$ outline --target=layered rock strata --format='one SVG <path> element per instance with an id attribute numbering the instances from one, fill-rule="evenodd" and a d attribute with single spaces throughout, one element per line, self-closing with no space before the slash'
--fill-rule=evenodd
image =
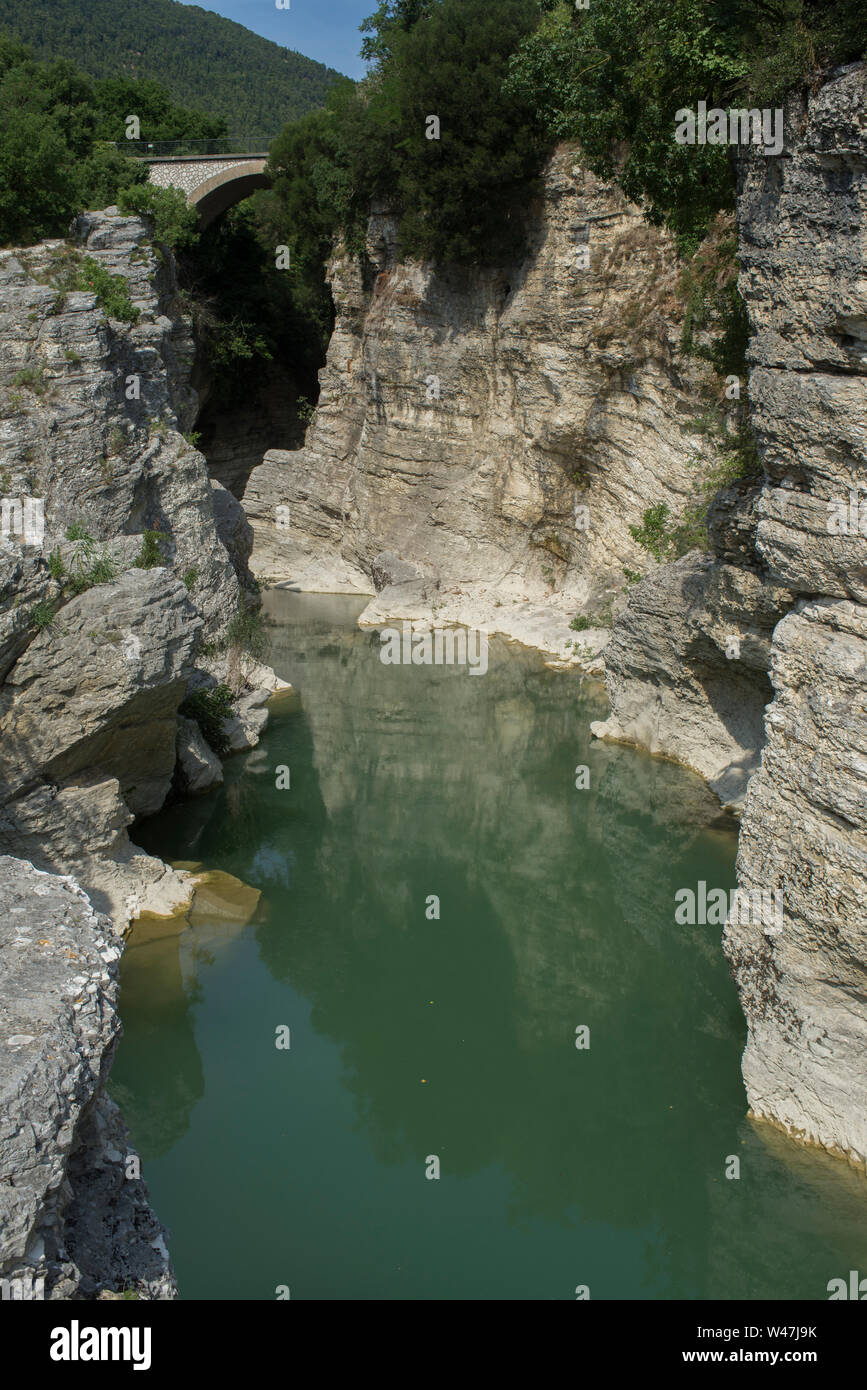
<path id="1" fill-rule="evenodd" d="M 190 382 L 194 348 L 189 322 L 180 311 L 173 260 L 153 244 L 147 222 L 108 211 L 79 217 L 72 239 L 0 254 L 0 471 L 5 509 L 0 568 L 0 846 L 48 871 L 73 872 L 100 909 L 124 923 L 140 909 L 170 912 L 192 896 L 190 881 L 133 847 L 126 830 L 135 818 L 159 810 L 173 786 L 202 790 L 219 776 L 207 758 L 191 779 L 178 750 L 178 708 L 191 684 L 213 684 L 226 676 L 226 659 L 200 657 L 202 641 L 217 643 L 240 599 L 253 537 L 236 498 L 209 478 L 204 458 L 185 438 L 199 406 Z M 276 686 L 271 672 L 261 682 L 239 681 L 239 715 L 228 733 L 234 750 L 254 746 L 267 717 L 260 708 Z M 75 288 L 90 265 L 117 278 L 130 306 L 124 321 L 109 317 L 97 292 Z M 22 530 L 15 506 L 29 496 L 41 500 L 45 533 L 40 542 Z M 116 313 L 123 309 L 117 298 L 106 301 Z"/>
<path id="2" fill-rule="evenodd" d="M 147 223 L 109 211 L 80 217 L 71 240 L 0 253 L 0 850 L 0 949 L 0 1273 L 13 1297 L 87 1298 L 130 1290 L 143 1298 L 175 1296 L 163 1230 L 151 1210 L 122 1119 L 103 1089 L 118 1033 L 115 971 L 126 926 L 143 911 L 171 914 L 192 899 L 197 880 L 138 850 L 127 833 L 134 820 L 159 810 L 170 794 L 202 791 L 222 779 L 221 768 L 195 722 L 178 716 L 189 693 L 231 679 L 236 713 L 223 727 L 231 751 L 254 747 L 267 721 L 266 701 L 285 684 L 224 640 L 245 588 L 252 535 L 236 498 L 209 477 L 203 456 L 183 437 L 197 414 L 197 397 L 190 385 L 194 341 L 179 307 L 172 257 L 153 245 Z"/>
<path id="3" fill-rule="evenodd" d="M 752 1112 L 867 1166 L 867 572 L 867 316 L 867 69 L 855 64 L 811 96 L 792 103 L 786 115 L 791 138 L 782 171 L 753 160 L 743 164 L 739 197 L 742 286 L 752 324 L 750 392 L 766 477 L 760 500 L 756 550 L 769 575 L 800 597 L 774 633 L 769 668 L 775 696 L 767 711 L 761 767 L 749 786 L 740 840 L 737 872 L 743 888 L 781 893 L 784 908 L 782 932 L 772 936 L 730 921 L 725 942 L 750 1028 L 743 1067 Z"/>
<path id="4" fill-rule="evenodd" d="M 867 1006 L 867 504 L 867 80 L 861 64 L 837 72 L 819 89 L 787 103 L 785 153 L 778 159 L 749 154 L 740 163 L 738 207 L 740 286 L 751 320 L 749 395 L 764 479 L 716 509 L 715 558 L 692 554 L 650 576 L 631 596 L 605 655 L 611 714 L 593 730 L 674 756 L 708 776 L 723 798 L 743 807 L 738 864 L 739 881 L 746 893 L 780 894 L 782 931 L 756 921 L 729 920 L 724 939 L 749 1026 L 743 1069 L 752 1112 L 861 1165 L 867 1162 L 865 1115 Z"/>
<path id="5" fill-rule="evenodd" d="M 404 617 L 466 624 L 504 633 L 562 658 L 575 657 L 577 642 L 568 622 L 580 612 L 592 621 L 580 644 L 592 658 L 605 643 L 613 595 L 623 586 L 623 566 L 641 567 L 644 556 L 628 531 L 650 506 L 665 500 L 678 513 L 692 491 L 706 444 L 695 428 L 696 382 L 676 359 L 682 309 L 675 292 L 677 272 L 671 239 L 647 225 L 614 185 L 601 182 L 582 169 L 572 148 L 560 147 L 545 172 L 544 197 L 529 211 L 529 250 L 523 262 L 505 269 L 461 271 L 396 260 L 394 222 L 383 212 L 371 219 L 366 264 L 338 254 L 328 268 L 337 314 L 316 412 L 303 450 L 270 453 L 251 475 L 243 499 L 256 536 L 251 565 L 260 578 L 302 589 L 377 594 L 362 622 Z"/>
<path id="6" fill-rule="evenodd" d="M 46 1298 L 86 1298 L 128 1292 L 139 1298 L 174 1298 L 177 1292 L 167 1252 L 165 1231 L 151 1211 L 138 1160 L 116 1107 L 105 1094 L 104 1085 L 120 1026 L 116 1011 L 118 945 L 109 920 L 96 913 L 74 879 L 43 874 L 24 861 L 0 856 L 0 1204 L 0 1272 L 5 1297 L 27 1300 Z"/>

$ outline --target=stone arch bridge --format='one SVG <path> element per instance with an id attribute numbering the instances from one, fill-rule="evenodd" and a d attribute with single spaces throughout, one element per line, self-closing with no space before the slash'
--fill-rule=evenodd
<path id="1" fill-rule="evenodd" d="M 186 195 L 187 205 L 198 210 L 201 226 L 206 227 L 230 207 L 241 201 L 260 188 L 270 187 L 271 181 L 266 172 L 268 150 L 271 142 L 269 138 L 252 140 L 179 141 L 137 146 L 133 154 L 149 164 L 149 182 L 160 187 L 175 187 Z M 129 154 L 129 148 L 122 143 L 117 146 Z"/>

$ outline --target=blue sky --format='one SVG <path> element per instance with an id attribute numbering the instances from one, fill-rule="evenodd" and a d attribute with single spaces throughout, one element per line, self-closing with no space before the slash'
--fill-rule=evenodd
<path id="1" fill-rule="evenodd" d="M 379 0 L 290 0 L 290 9 L 278 9 L 274 0 L 200 0 L 200 8 L 210 10 L 235 21 L 263 36 L 356 78 L 363 75 L 365 68 L 358 55 L 362 39 L 359 29 L 362 20 L 377 10 Z"/>

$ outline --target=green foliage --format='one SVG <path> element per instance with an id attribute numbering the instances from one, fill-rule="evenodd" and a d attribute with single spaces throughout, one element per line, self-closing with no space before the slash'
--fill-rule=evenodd
<path id="1" fill-rule="evenodd" d="M 157 529 L 147 530 L 143 533 L 141 550 L 134 563 L 135 568 L 149 569 L 164 566 L 166 562 L 161 543 L 164 538 L 162 533 Z"/>
<path id="2" fill-rule="evenodd" d="M 42 601 L 32 608 L 29 615 L 30 623 L 39 631 L 46 631 L 53 627 L 56 611 L 55 605 L 47 601 Z"/>
<path id="3" fill-rule="evenodd" d="M 102 552 L 99 556 L 95 557 L 90 564 L 83 564 L 71 571 L 65 581 L 64 589 L 67 594 L 79 595 L 100 584 L 112 583 L 118 576 L 118 567 L 107 552 Z"/>
<path id="4" fill-rule="evenodd" d="M 150 104 L 137 84 L 132 104 L 127 89 L 140 82 L 142 88 L 166 89 L 173 100 L 230 126 L 234 134 L 273 134 L 275 120 L 295 119 L 324 102 L 329 87 L 339 78 L 339 73 L 198 6 L 179 5 L 170 0 L 85 0 L 0 0 L 0 28 L 16 32 L 43 60 L 61 52 L 94 78 L 104 78 L 105 100 L 120 119 L 133 112 L 142 118 L 142 135 L 147 140 L 177 138 L 162 103 Z M 105 138 L 123 139 L 122 126 Z M 187 135 L 201 128 L 177 130 L 177 135 Z M 292 33 L 287 17 L 287 40 Z"/>
<path id="5" fill-rule="evenodd" d="M 69 574 L 65 576 L 62 558 L 59 551 L 53 552 L 49 559 L 49 568 L 53 578 L 64 583 L 66 594 L 80 594 L 99 584 L 112 583 L 118 576 L 118 565 L 106 549 L 97 553 L 95 540 L 81 523 L 74 523 L 67 529 L 66 538 L 72 544 L 71 565 Z"/>
<path id="6" fill-rule="evenodd" d="M 225 757 L 229 751 L 229 745 L 223 730 L 223 721 L 234 717 L 233 694 L 226 684 L 219 684 L 209 689 L 200 688 L 191 693 L 180 706 L 179 714 L 196 721 L 207 743 L 218 756 Z"/>
<path id="7" fill-rule="evenodd" d="M 298 263 L 291 272 L 276 269 L 274 248 L 283 238 L 272 228 L 270 194 L 261 194 L 228 212 L 203 233 L 199 244 L 179 257 L 179 270 L 185 301 L 195 320 L 196 331 L 213 383 L 213 394 L 223 405 L 243 402 L 247 406 L 265 386 L 265 370 L 271 361 L 290 362 L 307 390 L 315 390 L 317 372 L 322 363 L 333 321 L 333 311 L 321 262 L 307 274 Z"/>
<path id="8" fill-rule="evenodd" d="M 68 528 L 66 535 L 67 540 L 72 543 L 72 552 L 71 561 L 73 572 L 69 582 L 74 582 L 88 571 L 93 560 L 95 545 L 94 539 L 80 523 L 75 523 Z"/>
<path id="9" fill-rule="evenodd" d="M 420 0 L 414 3 L 383 4 L 367 24 L 366 52 L 376 61 L 372 76 L 358 87 L 339 86 L 330 95 L 327 110 L 284 132 L 270 152 L 276 195 L 287 240 L 302 257 L 314 250 L 320 261 L 335 229 L 341 228 L 355 250 L 372 199 L 382 200 L 400 213 L 399 245 L 400 253 L 473 264 L 499 262 L 517 254 L 523 231 L 518 210 L 526 203 L 545 156 L 549 140 L 529 100 L 502 90 L 509 59 L 518 43 L 531 33 L 539 14 L 526 0 Z M 440 139 L 426 138 L 426 119 L 434 113 L 441 121 Z"/>
<path id="10" fill-rule="evenodd" d="M 762 476 L 762 466 L 753 429 L 749 421 L 744 420 L 732 433 L 722 427 L 717 436 L 717 456 L 704 485 L 704 492 L 710 495 L 739 481 L 752 482 Z"/>
<path id="11" fill-rule="evenodd" d="M 685 265 L 681 275 L 680 292 L 685 304 L 685 313 L 680 345 L 683 352 L 707 360 L 719 376 L 733 374 L 746 379 L 746 349 L 749 336 L 749 325 L 745 306 L 737 288 L 737 230 L 731 213 L 719 213 L 712 222 L 707 235 Z"/>
<path id="12" fill-rule="evenodd" d="M 659 562 L 667 558 L 670 545 L 670 533 L 668 525 L 670 510 L 666 503 L 662 502 L 644 511 L 642 526 L 630 525 L 629 529 L 633 539 Z"/>
<path id="13" fill-rule="evenodd" d="M 28 49 L 0 34 L 0 244 L 33 242 L 45 236 L 65 235 L 74 215 L 86 207 L 104 207 L 116 201 L 122 192 L 146 181 L 147 167 L 126 157 L 108 142 L 122 139 L 126 114 L 160 110 L 162 124 L 154 123 L 160 137 L 220 133 L 222 124 L 175 106 L 156 83 L 140 84 L 125 78 L 97 84 L 76 69 L 66 57 L 45 63 L 34 60 Z M 0 22 L 4 6 L 0 0 Z"/>
<path id="14" fill-rule="evenodd" d="M 130 300 L 128 283 L 122 275 L 112 275 L 103 264 L 90 257 L 84 257 L 76 276 L 75 287 L 80 290 L 88 290 L 96 294 L 97 300 L 108 317 L 130 323 L 137 322 L 140 312 Z"/>
<path id="15" fill-rule="evenodd" d="M 591 614 L 580 614 L 571 620 L 569 626 L 573 631 L 585 631 L 595 628 L 603 628 L 610 627 L 613 621 L 613 603 L 609 602 L 605 607 Z"/>
<path id="16" fill-rule="evenodd" d="M 667 224 L 678 234 L 683 252 L 693 252 L 716 212 L 734 206 L 734 169 L 725 146 L 677 145 L 673 138 L 676 112 L 705 100 L 709 106 L 770 105 L 820 63 L 827 65 L 864 52 L 863 0 L 594 0 L 587 10 L 577 11 L 565 2 L 547 6 L 536 31 L 522 43 L 511 63 L 506 90 L 536 105 L 552 138 L 580 141 L 582 156 L 601 177 L 616 175 L 627 195 L 644 206 L 650 221 Z"/>
<path id="17" fill-rule="evenodd" d="M 417 21 L 432 10 L 435 0 L 382 0 L 375 13 L 363 21 L 360 30 L 367 35 L 362 44 L 361 55 L 365 61 L 381 66 L 392 56 L 394 43 L 399 40 L 401 34 L 409 32 Z"/>
<path id="18" fill-rule="evenodd" d="M 634 540 L 660 563 L 668 563 L 681 557 L 694 548 L 707 550 L 709 546 L 706 528 L 708 501 L 706 497 L 687 506 L 677 522 L 670 523 L 670 512 L 666 503 L 659 503 L 645 511 L 641 526 L 630 525 L 629 530 Z"/>
<path id="19" fill-rule="evenodd" d="M 119 194 L 118 205 L 122 212 L 148 215 L 153 219 L 155 239 L 175 250 L 195 246 L 199 236 L 199 220 L 195 208 L 188 207 L 183 192 L 174 188 L 162 188 L 147 183 L 123 189 Z"/>
<path id="20" fill-rule="evenodd" d="M 195 589 L 199 578 L 200 572 L 197 566 L 191 566 L 183 573 L 183 581 L 188 591 L 192 593 Z"/>
<path id="21" fill-rule="evenodd" d="M 177 104 L 161 81 L 142 75 L 138 76 L 111 76 L 94 84 L 95 98 L 98 113 L 97 136 L 105 142 L 118 142 L 127 138 L 126 118 L 133 113 L 139 118 L 142 139 L 148 142 L 183 139 L 202 140 L 218 138 L 228 133 L 225 120 Z M 89 64 L 81 63 L 86 72 Z"/>
<path id="22" fill-rule="evenodd" d="M 12 386 L 17 387 L 24 386 L 36 395 L 41 396 L 45 394 L 48 384 L 44 369 L 40 368 L 29 368 L 21 369 L 12 376 Z"/>
<path id="23" fill-rule="evenodd" d="M 227 626 L 225 636 L 230 651 L 234 650 L 248 655 L 255 660 L 262 660 L 270 649 L 270 639 L 261 610 L 242 599 L 237 611 Z"/>
<path id="24" fill-rule="evenodd" d="M 118 574 L 117 565 L 107 553 L 102 553 L 92 565 L 89 576 L 91 585 L 110 583 L 116 579 Z"/>

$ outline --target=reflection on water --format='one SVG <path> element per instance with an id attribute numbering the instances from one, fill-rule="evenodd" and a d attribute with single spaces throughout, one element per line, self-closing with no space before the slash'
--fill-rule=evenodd
<path id="1" fill-rule="evenodd" d="M 160 1214 L 173 1230 L 173 1254 L 185 1297 L 268 1298 L 285 1282 L 295 1298 L 570 1298 L 586 1282 L 593 1298 L 825 1297 L 827 1280 L 867 1264 L 866 1184 L 847 1168 L 748 1121 L 738 1063 L 745 1030 L 714 928 L 674 925 L 674 891 L 702 879 L 726 889 L 734 884 L 735 833 L 702 783 L 674 765 L 588 739 L 600 695 L 520 649 L 493 642 L 483 680 L 454 667 L 384 667 L 376 635 L 357 631 L 353 600 L 269 594 L 275 669 L 298 687 L 255 752 L 229 763 L 224 788 L 153 819 L 139 835 L 150 850 L 228 871 L 263 893 L 257 920 L 247 927 L 203 919 L 180 933 L 132 946 L 124 957 L 121 1008 L 126 1030 L 112 1074 Z M 440 1157 L 440 1181 L 424 1178 L 428 1155 Z M 575 789 L 575 767 L 590 767 L 590 788 Z M 291 1028 L 290 1050 L 274 1047 L 275 1029 Z M 741 1180 L 724 1177 L 731 1154 L 741 1158 Z M 590 1049 L 575 1049 L 578 1026 L 590 1027 Z M 290 766 L 291 788 L 278 790 L 276 768 Z M 431 894 L 440 898 L 439 920 L 425 916 Z"/>

